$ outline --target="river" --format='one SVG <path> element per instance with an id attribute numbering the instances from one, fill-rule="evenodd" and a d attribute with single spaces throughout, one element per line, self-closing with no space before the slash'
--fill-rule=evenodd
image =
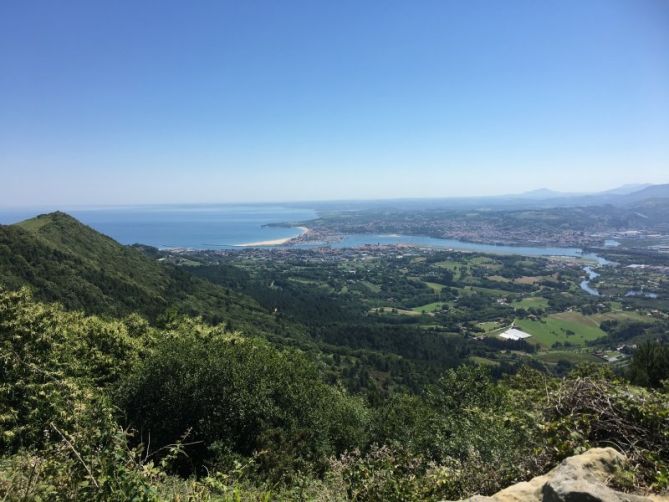
<path id="1" fill-rule="evenodd" d="M 589 278 L 583 280 L 580 284 L 581 289 L 593 296 L 599 296 L 600 294 L 598 290 L 594 288 L 590 285 L 590 281 L 601 275 L 596 272 L 589 265 L 583 268 Z"/>
<path id="2" fill-rule="evenodd" d="M 348 234 L 338 241 L 326 243 L 321 242 L 312 244 L 306 243 L 305 247 L 325 246 L 335 248 L 355 248 L 367 245 L 409 245 L 418 247 L 439 248 L 494 254 L 514 254 L 526 256 L 565 256 L 582 258 L 591 260 L 600 264 L 604 259 L 594 254 L 584 253 L 581 248 L 561 247 L 526 246 L 519 246 L 488 244 L 463 241 L 455 239 L 445 239 L 422 236 L 389 234 Z"/>

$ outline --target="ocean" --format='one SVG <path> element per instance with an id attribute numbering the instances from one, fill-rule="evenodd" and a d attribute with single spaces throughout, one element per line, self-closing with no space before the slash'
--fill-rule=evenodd
<path id="1" fill-rule="evenodd" d="M 139 243 L 161 248 L 217 249 L 264 241 L 295 237 L 301 233 L 300 229 L 293 227 L 265 227 L 271 223 L 296 223 L 318 217 L 314 210 L 277 205 L 161 205 L 157 206 L 138 206 L 61 209 L 85 224 L 123 244 Z M 5 224 L 15 223 L 48 211 L 41 209 L 0 210 L 0 223 Z"/>

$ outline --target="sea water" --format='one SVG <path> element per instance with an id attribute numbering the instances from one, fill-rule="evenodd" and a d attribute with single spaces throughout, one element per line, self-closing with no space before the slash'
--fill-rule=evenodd
<path id="1" fill-rule="evenodd" d="M 316 218 L 315 210 L 277 205 L 161 205 L 157 206 L 139 206 L 62 209 L 85 224 L 123 244 L 139 243 L 162 248 L 217 249 L 237 246 L 243 244 L 295 237 L 301 233 L 300 228 L 265 226 L 274 223 L 297 223 Z M 34 208 L 36 209 L 0 210 L 0 223 L 8 225 L 54 209 Z"/>

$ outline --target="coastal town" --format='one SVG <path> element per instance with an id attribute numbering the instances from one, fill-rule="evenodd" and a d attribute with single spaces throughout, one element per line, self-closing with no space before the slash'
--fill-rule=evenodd
<path id="1" fill-rule="evenodd" d="M 653 207 L 653 211 L 635 206 L 625 207 L 598 206 L 585 208 L 578 207 L 512 210 L 458 210 L 454 209 L 444 210 L 388 210 L 370 209 L 327 212 L 316 219 L 300 223 L 310 230 L 290 242 L 335 242 L 350 234 L 362 234 L 424 236 L 468 242 L 522 246 L 547 246 L 593 248 L 619 245 L 662 252 L 669 249 L 669 224 L 660 208 Z"/>

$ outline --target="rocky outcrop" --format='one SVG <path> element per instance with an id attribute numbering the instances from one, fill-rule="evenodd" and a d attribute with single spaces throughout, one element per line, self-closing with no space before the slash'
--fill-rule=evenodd
<path id="1" fill-rule="evenodd" d="M 565 459 L 562 463 L 546 474 L 511 486 L 491 496 L 475 496 L 466 500 L 472 502 L 625 502 L 669 501 L 669 497 L 655 495 L 651 496 L 643 496 L 620 492 L 608 486 L 616 471 L 623 467 L 625 460 L 624 456 L 612 448 L 593 448 L 582 454 Z"/>

